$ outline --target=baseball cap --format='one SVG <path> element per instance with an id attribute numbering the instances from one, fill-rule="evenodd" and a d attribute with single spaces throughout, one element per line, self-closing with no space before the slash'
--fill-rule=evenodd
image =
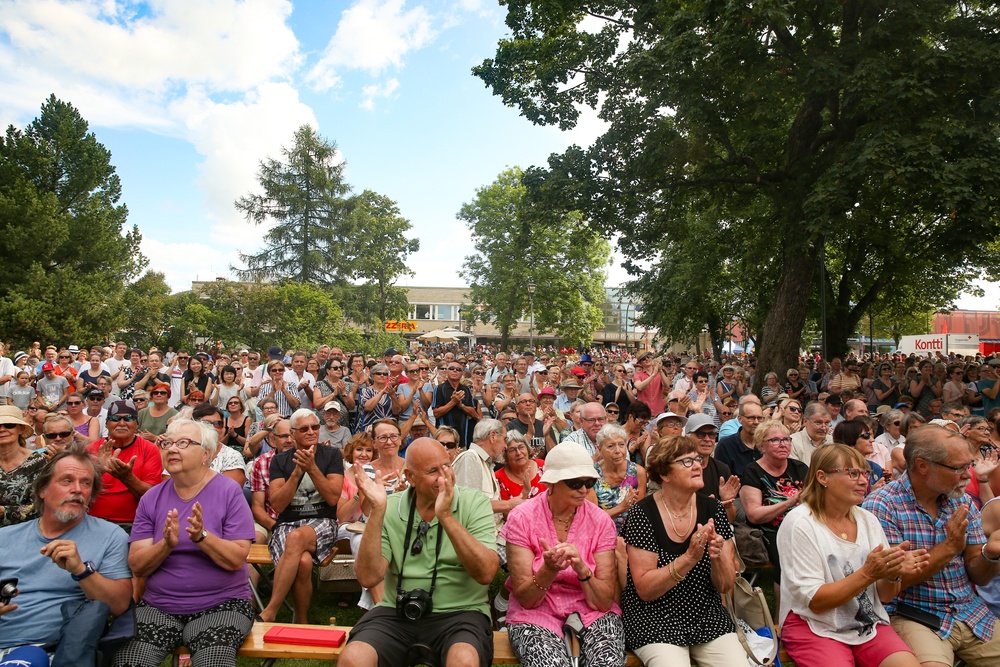
<path id="1" fill-rule="evenodd" d="M 344 406 L 336 400 L 330 400 L 324 407 L 324 411 L 328 411 L 334 409 L 343 414 L 345 411 Z"/>
<path id="2" fill-rule="evenodd" d="M 713 418 L 710 415 L 699 413 L 690 417 L 684 427 L 684 434 L 688 435 L 697 431 L 701 428 L 708 426 L 715 426 Z"/>
<path id="3" fill-rule="evenodd" d="M 45 372 L 54 371 L 54 365 L 50 362 L 47 361 L 43 363 L 42 368 L 42 372 Z"/>
<path id="4" fill-rule="evenodd" d="M 108 410 L 108 416 L 123 415 L 128 415 L 137 416 L 138 412 L 134 404 L 131 400 L 120 400 L 113 402 Z"/>

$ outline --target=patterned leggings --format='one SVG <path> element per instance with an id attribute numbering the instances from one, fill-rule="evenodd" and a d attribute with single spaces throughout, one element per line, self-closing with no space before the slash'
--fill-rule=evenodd
<path id="1" fill-rule="evenodd" d="M 135 611 L 137 625 L 136 636 L 116 654 L 113 667 L 157 667 L 180 645 L 186 646 L 191 653 L 193 667 L 233 667 L 236 663 L 236 654 L 253 625 L 254 611 L 250 600 L 235 599 L 227 601 L 202 612 L 194 614 L 170 615 L 144 602 L 139 603 Z"/>
<path id="2" fill-rule="evenodd" d="M 523 667 L 570 667 L 571 663 L 564 640 L 550 630 L 528 623 L 508 624 L 509 639 L 514 651 Z M 624 630 L 621 617 L 614 613 L 609 612 L 592 623 L 581 635 L 581 667 L 619 667 L 625 664 L 626 656 L 624 637 Z"/>

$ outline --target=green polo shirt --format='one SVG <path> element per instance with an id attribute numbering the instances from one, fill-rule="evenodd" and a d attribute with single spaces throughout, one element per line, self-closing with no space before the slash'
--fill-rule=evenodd
<path id="1" fill-rule="evenodd" d="M 437 568 L 437 585 L 433 595 L 433 612 L 478 611 L 489 617 L 488 585 L 479 584 L 470 577 L 460 562 L 446 531 L 442 529 L 441 536 L 443 541 Z M 395 607 L 396 589 L 410 508 L 412 489 L 389 496 L 382 531 L 382 554 L 389 564 L 385 578 L 385 595 L 379 606 Z M 479 491 L 456 486 L 452 507 L 452 514 L 479 542 L 492 551 L 496 546 L 493 515 L 489 499 Z M 402 587 L 405 591 L 416 589 L 430 591 L 439 522 L 436 516 L 430 523 L 430 528 L 423 540 L 423 551 L 417 557 L 407 552 Z M 411 545 L 416 538 L 420 517 L 417 512 L 411 534 Z"/>

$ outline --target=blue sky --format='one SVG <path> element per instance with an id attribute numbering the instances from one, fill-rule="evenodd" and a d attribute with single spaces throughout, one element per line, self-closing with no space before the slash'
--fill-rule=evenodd
<path id="1" fill-rule="evenodd" d="M 355 190 L 372 189 L 396 200 L 422 246 L 409 263 L 416 275 L 400 284 L 457 286 L 466 284 L 459 271 L 465 256 L 474 252 L 466 226 L 454 217 L 460 207 L 508 166 L 542 165 L 548 155 L 572 144 L 588 145 L 603 129 L 594 112 L 587 112 L 573 132 L 534 126 L 493 96 L 469 70 L 494 53 L 497 40 L 506 34 L 503 9 L 493 0 L 410 1 L 398 0 L 158 0 L 143 3 L 108 0 L 2 0 L 0 8 L 0 124 L 22 126 L 33 118 L 50 93 L 75 105 L 110 152 L 123 184 L 123 200 L 143 235 L 143 251 L 175 290 L 188 289 L 192 280 L 226 276 L 239 251 L 258 251 L 264 229 L 243 221 L 231 202 L 256 188 L 255 174 L 260 159 L 278 154 L 300 124 L 309 123 L 336 142 L 347 164 L 346 177 Z M 962 307 L 996 308 L 998 289 L 989 286 L 987 299 L 962 299 Z M 627 279 L 617 260 L 609 270 L 609 285 Z"/>

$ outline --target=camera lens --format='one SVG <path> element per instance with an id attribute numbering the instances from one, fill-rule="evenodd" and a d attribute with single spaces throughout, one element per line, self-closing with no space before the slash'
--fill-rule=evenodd
<path id="1" fill-rule="evenodd" d="M 404 609 L 404 614 L 406 618 L 412 621 L 419 620 L 422 614 L 422 605 L 415 601 L 410 601 L 405 604 Z"/>

